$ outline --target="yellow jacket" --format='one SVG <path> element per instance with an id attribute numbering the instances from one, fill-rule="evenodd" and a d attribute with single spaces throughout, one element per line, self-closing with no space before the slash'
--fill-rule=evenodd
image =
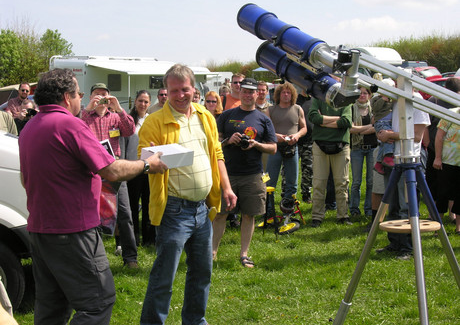
<path id="1" fill-rule="evenodd" d="M 151 142 L 157 145 L 163 145 L 167 144 L 178 143 L 180 127 L 171 112 L 171 108 L 168 100 L 164 105 L 162 109 L 149 115 L 144 122 L 139 132 L 139 138 L 138 155 L 140 157 L 141 149 L 145 147 L 149 147 Z M 219 138 L 215 118 L 205 107 L 195 103 L 192 103 L 203 125 L 208 142 L 209 154 L 212 173 L 212 185 L 211 190 L 206 200 L 207 206 L 216 208 L 219 213 L 221 202 L 220 177 L 218 166 L 218 160 L 224 160 L 223 152 Z M 151 223 L 156 226 L 160 225 L 166 204 L 168 195 L 168 188 L 169 170 L 162 174 L 149 174 L 150 193 L 149 212 Z"/>

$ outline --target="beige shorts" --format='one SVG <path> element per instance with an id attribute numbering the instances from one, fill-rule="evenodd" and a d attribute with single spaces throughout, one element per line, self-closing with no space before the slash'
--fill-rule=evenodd
<path id="1" fill-rule="evenodd" d="M 384 180 L 384 175 L 380 174 L 374 170 L 373 171 L 373 182 L 372 193 L 379 194 L 383 195 L 385 191 Z M 378 147 L 374 150 L 373 154 L 374 158 L 373 161 L 376 162 L 378 151 L 379 148 Z"/>

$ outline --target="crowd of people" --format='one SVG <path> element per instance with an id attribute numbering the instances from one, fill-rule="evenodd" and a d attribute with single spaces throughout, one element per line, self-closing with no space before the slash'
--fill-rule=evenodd
<path id="1" fill-rule="evenodd" d="M 357 103 L 337 108 L 310 96 L 289 82 L 277 85 L 271 103 L 268 84 L 237 73 L 218 92 L 210 91 L 202 95 L 196 87 L 193 72 L 185 65 L 175 64 L 165 75 L 155 105 L 148 90 L 139 90 L 128 114 L 103 82 L 91 87 L 88 106 L 82 108 L 78 81 L 69 69 L 55 69 L 42 75 L 35 91 L 35 102 L 28 99 L 30 84 L 21 83 L 18 97 L 11 100 L 0 116 L 0 129 L 19 135 L 20 158 L 22 179 L 28 198 L 28 228 L 32 241 L 33 270 L 36 284 L 35 324 L 67 322 L 71 316 L 74 324 L 108 324 L 115 299 L 114 282 L 98 227 L 100 223 L 99 208 L 102 179 L 117 183 L 116 251 L 127 268 L 138 268 L 137 246 L 155 245 L 156 256 L 149 278 L 141 315 L 141 324 L 164 324 L 170 307 L 173 283 L 181 254 L 185 250 L 187 267 L 182 314 L 183 324 L 207 324 L 205 317 L 213 266 L 228 220 L 238 219 L 241 235 L 239 261 L 243 267 L 252 268 L 256 266 L 249 253 L 256 217 L 276 210 L 273 195 L 267 196 L 266 186 L 277 187 L 279 175 L 283 176 L 282 199 L 291 200 L 298 192 L 299 168 L 301 200 L 312 205 L 311 227 L 320 227 L 324 221 L 326 210 L 335 204 L 337 224 L 351 225 L 354 220 L 374 219 L 396 158 L 400 154 L 398 109 L 392 101 L 361 86 Z M 460 236 L 460 199 L 455 180 L 460 181 L 459 126 L 414 109 L 414 151 L 426 168 L 426 177 L 441 217 L 448 210 Z M 140 160 L 142 148 L 176 143 L 194 151 L 194 159 L 192 165 L 169 169 L 161 160 L 161 152 Z M 410 235 L 388 233 L 389 244 L 376 252 L 394 252 L 399 259 L 410 259 L 412 250 Z M 388 216 L 390 220 L 407 218 L 408 209 L 401 178 L 390 203 Z M 460 94 L 460 79 L 449 78 L 445 86 Z M 365 164 L 366 168 L 364 203 L 361 209 L 361 186 Z M 458 112 L 460 108 L 453 108 L 433 97 L 431 101 Z M 108 140 L 112 152 L 100 144 Z M 352 177 L 351 187 L 349 183 L 350 169 Z"/>

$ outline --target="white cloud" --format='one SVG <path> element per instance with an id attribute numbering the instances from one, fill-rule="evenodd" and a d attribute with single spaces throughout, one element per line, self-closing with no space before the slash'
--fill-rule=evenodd
<path id="1" fill-rule="evenodd" d="M 96 36 L 96 40 L 99 41 L 101 41 L 110 40 L 111 38 L 109 34 L 100 34 Z"/>
<path id="2" fill-rule="evenodd" d="M 431 10 L 439 10 L 449 6 L 453 6 L 457 4 L 460 0 L 354 0 L 354 2 L 361 6 L 371 7 L 380 6 L 384 6 L 388 7 L 409 9 L 424 10 L 424 11 Z"/>
<path id="3" fill-rule="evenodd" d="M 339 31 L 345 30 L 360 31 L 364 31 L 368 32 L 375 31 L 380 32 L 384 31 L 388 32 L 405 30 L 414 28 L 418 25 L 416 23 L 408 22 L 404 22 L 398 21 L 392 17 L 385 15 L 387 16 L 375 17 L 366 19 L 362 19 L 358 18 L 354 19 L 341 21 L 337 23 L 337 27 Z"/>

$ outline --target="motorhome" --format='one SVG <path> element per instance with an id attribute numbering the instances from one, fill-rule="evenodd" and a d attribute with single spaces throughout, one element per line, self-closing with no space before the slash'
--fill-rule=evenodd
<path id="1" fill-rule="evenodd" d="M 127 109 L 131 107 L 137 91 L 142 90 L 146 90 L 150 92 L 152 99 L 156 99 L 157 92 L 163 85 L 162 83 L 163 77 L 169 68 L 176 63 L 168 61 L 160 61 L 154 58 L 142 57 L 121 57 L 99 56 L 54 56 L 50 58 L 50 70 L 56 68 L 67 68 L 72 70 L 76 76 L 81 90 L 86 94 L 83 98 L 82 105 L 86 106 L 89 102 L 89 97 L 91 86 L 99 82 L 105 83 L 110 90 L 112 95 L 116 96 L 120 102 L 123 108 Z M 207 80 L 217 74 L 204 67 L 190 67 L 194 73 L 196 78 L 196 86 L 202 93 L 202 97 L 204 97 L 204 89 L 218 91 L 218 87 L 213 87 L 214 83 L 206 84 Z M 203 85 L 207 84 L 207 88 Z"/>

